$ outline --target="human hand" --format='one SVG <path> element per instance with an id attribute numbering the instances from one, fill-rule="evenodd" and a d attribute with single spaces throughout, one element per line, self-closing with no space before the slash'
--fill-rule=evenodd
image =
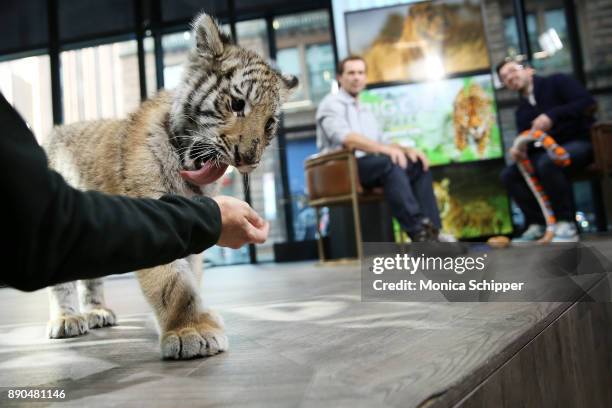
<path id="1" fill-rule="evenodd" d="M 408 164 L 407 158 L 405 153 L 402 149 L 395 146 L 389 146 L 385 145 L 381 151 L 383 154 L 388 155 L 391 159 L 393 163 L 399 166 L 403 169 L 406 169 Z"/>
<path id="2" fill-rule="evenodd" d="M 509 151 L 510 154 L 512 159 L 516 162 L 526 159 L 527 159 L 527 155 L 525 149 L 511 147 Z"/>
<path id="3" fill-rule="evenodd" d="M 262 243 L 266 241 L 269 231 L 269 223 L 262 218 L 245 202 L 229 196 L 218 196 L 213 198 L 219 206 L 221 211 L 221 235 L 216 245 L 237 249 L 245 244 L 250 243 Z"/>
<path id="4" fill-rule="evenodd" d="M 532 128 L 538 130 L 540 130 L 546 132 L 551 129 L 553 123 L 549 116 L 545 114 L 539 114 L 532 122 Z"/>
<path id="5" fill-rule="evenodd" d="M 417 149 L 411 148 L 405 148 L 404 150 L 406 154 L 411 162 L 416 163 L 417 161 L 421 161 L 422 165 L 424 171 L 428 171 L 429 167 L 429 163 L 428 159 L 425 155 L 424 153 Z"/>

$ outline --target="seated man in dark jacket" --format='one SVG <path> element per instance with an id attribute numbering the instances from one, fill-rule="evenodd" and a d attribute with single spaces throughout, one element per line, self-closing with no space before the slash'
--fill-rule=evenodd
<path id="1" fill-rule="evenodd" d="M 520 102 L 516 112 L 516 126 L 519 133 L 533 128 L 545 131 L 567 150 L 571 159 L 570 169 L 581 169 L 593 161 L 593 153 L 590 138 L 590 128 L 593 122 L 592 113 L 596 104 L 595 100 L 578 81 L 565 74 L 556 74 L 546 77 L 536 76 L 532 68 L 523 66 L 514 61 L 504 61 L 497 66 L 497 72 L 504 85 L 509 89 L 519 92 Z M 543 148 L 538 148 L 532 145 L 525 151 L 511 149 L 510 154 L 515 161 L 528 156 L 546 193 L 550 198 L 554 212 L 558 221 L 553 242 L 574 242 L 579 240 L 574 218 L 575 213 L 571 183 L 564 169 L 554 164 Z M 545 230 L 545 221 L 535 197 L 525 182 L 516 165 L 512 164 L 502 171 L 501 177 L 510 194 L 524 213 L 527 229 L 518 240 L 523 241 L 532 241 L 541 237 Z"/>

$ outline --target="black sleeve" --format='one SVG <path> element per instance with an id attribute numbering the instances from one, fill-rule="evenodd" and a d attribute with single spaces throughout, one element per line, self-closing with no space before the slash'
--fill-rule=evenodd
<path id="1" fill-rule="evenodd" d="M 587 114 L 588 109 L 597 103 L 594 99 L 579 81 L 568 75 L 562 74 L 556 74 L 549 77 L 554 84 L 554 88 L 558 91 L 564 103 L 553 108 L 546 112 L 554 124 L 561 120 L 568 119 L 579 119 L 583 117 Z"/>
<path id="2" fill-rule="evenodd" d="M 219 208 L 215 201 L 204 196 L 194 200 L 168 195 L 159 199 L 137 199 L 94 192 L 81 192 L 69 186 L 59 174 L 48 169 L 46 156 L 21 118 L 0 93 L 0 179 L 3 190 L 0 209 L 3 222 L 1 251 L 3 264 L 0 280 L 21 290 L 34 290 L 60 282 L 98 277 L 160 265 L 191 254 L 200 252 L 216 243 L 221 231 L 221 217 Z"/>
<path id="3" fill-rule="evenodd" d="M 530 117 L 524 109 L 523 110 L 520 105 L 519 107 L 515 112 L 516 129 L 518 134 L 525 130 L 529 130 L 531 127 L 531 123 L 534 118 Z"/>

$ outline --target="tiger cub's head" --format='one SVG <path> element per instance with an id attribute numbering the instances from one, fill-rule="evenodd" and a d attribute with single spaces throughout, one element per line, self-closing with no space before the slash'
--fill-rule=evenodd
<path id="1" fill-rule="evenodd" d="M 191 52 L 180 83 L 175 91 L 170 120 L 173 142 L 179 149 L 184 170 L 181 174 L 184 178 L 198 185 L 209 184 L 222 176 L 228 165 L 234 165 L 241 173 L 248 173 L 256 167 L 266 146 L 270 144 L 277 131 L 281 105 L 298 83 L 297 78 L 279 73 L 257 54 L 233 44 L 228 35 L 222 32 L 215 21 L 208 14 L 202 14 L 193 21 L 193 34 L 196 40 L 196 46 Z"/>

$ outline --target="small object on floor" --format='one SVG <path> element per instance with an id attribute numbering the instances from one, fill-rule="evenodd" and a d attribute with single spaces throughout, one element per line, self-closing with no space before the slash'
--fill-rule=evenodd
<path id="1" fill-rule="evenodd" d="M 504 236 L 495 236 L 488 239 L 487 242 L 491 247 L 499 249 L 508 247 L 510 245 L 511 241 L 508 237 Z"/>
<path id="2" fill-rule="evenodd" d="M 441 242 L 447 242 L 451 243 L 458 242 L 457 238 L 453 235 L 450 233 L 446 233 L 448 232 L 440 231 L 438 235 L 438 240 Z"/>

